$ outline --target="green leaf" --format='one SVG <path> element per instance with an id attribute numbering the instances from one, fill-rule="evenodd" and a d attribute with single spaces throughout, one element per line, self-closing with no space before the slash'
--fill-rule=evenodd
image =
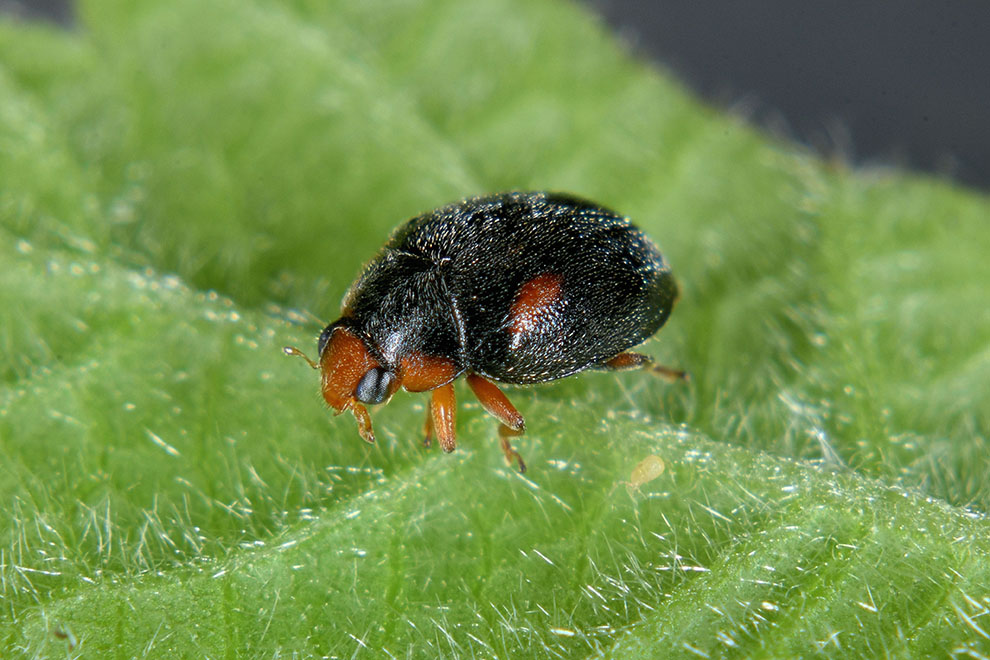
<path id="1" fill-rule="evenodd" d="M 119 0 L 84 3 L 82 28 L 70 34 L 18 23 L 0 24 L 0 499 L 0 655 L 7 657 L 796 657 L 990 655 L 990 458 L 990 273 L 987 199 L 942 183 L 884 171 L 845 171 L 700 106 L 667 77 L 632 59 L 581 9 L 554 0 L 427 3 L 189 0 L 160 4 Z M 314 372 L 280 352 L 287 343 L 309 350 L 360 266 L 402 219 L 463 196 L 514 188 L 571 190 L 627 213 L 664 247 L 684 294 L 669 324 L 644 350 L 693 374 L 690 385 L 667 384 L 644 374 L 590 374 L 508 393 L 528 422 L 516 445 L 531 468 L 524 477 L 503 464 L 494 423 L 461 387 L 457 453 L 421 448 L 424 396 L 403 393 L 373 412 L 378 444 L 362 444 L 351 419 L 327 414 Z"/>

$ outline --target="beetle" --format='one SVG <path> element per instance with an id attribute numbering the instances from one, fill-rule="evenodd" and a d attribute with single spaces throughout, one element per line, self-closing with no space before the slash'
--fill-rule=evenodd
<path id="1" fill-rule="evenodd" d="M 509 440 L 525 431 L 525 420 L 496 384 L 528 385 L 557 380 L 587 369 L 621 370 L 646 367 L 671 380 L 688 378 L 686 372 L 653 364 L 649 356 L 627 351 L 655 334 L 666 321 L 679 295 L 670 268 L 653 242 L 627 219 L 594 203 L 568 194 L 541 192 L 510 192 L 468 199 L 416 216 L 397 228 L 346 293 L 340 318 L 326 326 L 318 338 L 316 363 L 292 346 L 284 349 L 287 354 L 300 356 L 321 373 L 322 396 L 337 414 L 350 410 L 356 420 L 360 436 L 369 443 L 375 440 L 367 405 L 386 403 L 401 386 L 411 392 L 432 391 L 424 432 L 427 447 L 435 435 L 445 453 L 456 447 L 454 380 L 463 375 L 484 409 L 500 421 L 499 438 L 508 464 L 515 460 L 523 473 L 526 465 Z"/>

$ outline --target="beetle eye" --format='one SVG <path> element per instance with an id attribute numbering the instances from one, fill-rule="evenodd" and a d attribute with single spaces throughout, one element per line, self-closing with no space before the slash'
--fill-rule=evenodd
<path id="1" fill-rule="evenodd" d="M 389 389 L 395 378 L 393 374 L 379 367 L 375 367 L 367 371 L 359 382 L 355 391 L 355 397 L 360 401 L 367 404 L 377 404 L 382 402 L 388 397 Z"/>

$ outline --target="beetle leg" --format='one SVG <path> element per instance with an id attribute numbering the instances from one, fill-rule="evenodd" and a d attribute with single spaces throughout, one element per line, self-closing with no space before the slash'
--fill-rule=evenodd
<path id="1" fill-rule="evenodd" d="M 431 405 L 432 425 L 440 445 L 444 452 L 452 452 L 456 447 L 456 429 L 455 425 L 456 411 L 456 401 L 453 383 L 449 383 L 432 391 Z"/>
<path id="2" fill-rule="evenodd" d="M 423 444 L 425 448 L 431 447 L 434 434 L 433 419 L 432 406 L 426 406 L 426 415 L 423 429 L 424 431 L 424 435 Z"/>
<path id="3" fill-rule="evenodd" d="M 524 418 L 495 384 L 476 374 L 470 374 L 465 378 L 468 384 L 486 411 L 495 417 L 504 425 L 514 431 L 518 431 L 517 435 L 525 430 Z"/>
<path id="4" fill-rule="evenodd" d="M 365 406 L 357 403 L 351 403 L 351 410 L 357 422 L 360 436 L 368 443 L 374 443 L 375 439 L 372 427 L 370 416 Z"/>
<path id="5" fill-rule="evenodd" d="M 501 422 L 499 429 L 500 442 L 507 461 L 511 465 L 513 461 L 517 462 L 521 473 L 526 471 L 525 463 L 517 451 L 513 449 L 509 441 L 509 437 L 521 435 L 525 430 L 525 423 L 524 418 L 495 384 L 476 374 L 469 374 L 466 379 L 468 384 L 485 410 Z"/>
<path id="6" fill-rule="evenodd" d="M 526 473 L 526 465 L 521 455 L 512 446 L 509 438 L 512 436 L 518 436 L 523 434 L 523 430 L 514 430 L 503 424 L 499 426 L 499 436 L 500 442 L 507 464 L 511 466 L 513 461 L 517 462 L 520 473 Z"/>
<path id="7" fill-rule="evenodd" d="M 652 358 L 646 355 L 632 352 L 624 352 L 614 357 L 601 365 L 605 370 L 618 371 L 636 369 L 645 369 L 669 381 L 690 381 L 690 374 L 685 371 L 655 364 Z"/>

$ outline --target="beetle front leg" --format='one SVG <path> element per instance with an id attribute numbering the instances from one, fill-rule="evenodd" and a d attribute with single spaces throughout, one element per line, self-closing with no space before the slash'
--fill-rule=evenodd
<path id="1" fill-rule="evenodd" d="M 636 369 L 648 370 L 670 382 L 690 380 L 690 375 L 686 371 L 655 364 L 653 359 L 647 355 L 631 352 L 624 352 L 614 357 L 601 365 L 601 368 L 612 371 L 620 371 Z"/>
<path id="2" fill-rule="evenodd" d="M 456 401 L 453 383 L 449 383 L 433 390 L 431 400 L 432 425 L 440 445 L 444 452 L 452 452 L 456 447 Z"/>
<path id="3" fill-rule="evenodd" d="M 367 443 L 375 443 L 375 438 L 369 413 L 363 405 L 356 403 L 352 403 L 350 407 L 353 414 L 357 422 L 359 434 Z"/>

